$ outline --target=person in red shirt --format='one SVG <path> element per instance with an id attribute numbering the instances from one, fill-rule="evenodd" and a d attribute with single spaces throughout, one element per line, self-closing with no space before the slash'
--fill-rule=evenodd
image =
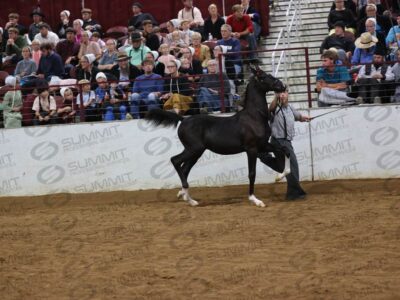
<path id="1" fill-rule="evenodd" d="M 252 51 L 257 50 L 257 44 L 256 39 L 253 33 L 253 25 L 250 16 L 246 14 L 243 14 L 243 8 L 241 4 L 237 4 L 232 7 L 232 15 L 228 16 L 226 23 L 232 27 L 232 37 L 245 40 L 247 41 L 249 46 L 249 50 Z M 257 53 L 250 53 L 249 55 L 250 59 L 255 59 Z"/>

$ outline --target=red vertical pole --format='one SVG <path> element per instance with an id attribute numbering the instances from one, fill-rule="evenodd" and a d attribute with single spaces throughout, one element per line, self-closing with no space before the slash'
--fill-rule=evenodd
<path id="1" fill-rule="evenodd" d="M 220 96 L 221 112 L 223 113 L 225 112 L 224 89 L 224 79 L 223 74 L 222 57 L 223 54 L 221 52 L 218 56 L 219 66 L 219 71 L 220 89 Z"/>
<path id="2" fill-rule="evenodd" d="M 311 91 L 310 73 L 309 56 L 309 52 L 308 48 L 304 48 L 305 52 L 305 56 L 306 72 L 307 87 L 308 101 L 309 108 L 313 107 L 312 106 Z"/>

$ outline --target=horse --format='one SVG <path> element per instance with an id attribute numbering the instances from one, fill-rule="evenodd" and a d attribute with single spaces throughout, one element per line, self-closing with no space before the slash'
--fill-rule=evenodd
<path id="1" fill-rule="evenodd" d="M 231 116 L 223 117 L 212 115 L 201 114 L 184 117 L 175 113 L 158 109 L 150 110 L 144 118 L 155 126 L 172 127 L 178 127 L 178 136 L 185 149 L 179 154 L 172 157 L 171 161 L 181 180 L 182 188 L 178 193 L 178 198 L 182 197 L 190 206 L 195 206 L 199 203 L 190 196 L 187 178 L 191 169 L 196 163 L 206 149 L 222 155 L 228 155 L 246 152 L 248 160 L 249 193 L 248 200 L 260 208 L 266 205 L 254 195 L 254 185 L 256 173 L 257 153 L 262 152 L 270 152 L 278 150 L 268 143 L 271 132 L 268 121 L 269 114 L 266 99 L 267 91 L 283 92 L 286 87 L 280 80 L 264 72 L 257 66 L 250 66 L 252 75 L 246 88 L 245 95 L 244 109 Z M 290 173 L 288 156 L 286 157 L 284 171 L 277 177 L 282 178 Z"/>

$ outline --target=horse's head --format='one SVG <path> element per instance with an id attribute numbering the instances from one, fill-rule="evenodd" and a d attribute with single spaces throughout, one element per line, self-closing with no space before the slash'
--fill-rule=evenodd
<path id="1" fill-rule="evenodd" d="M 254 76 L 254 78 L 257 84 L 260 88 L 266 92 L 270 91 L 279 92 L 277 93 L 282 92 L 286 90 L 286 86 L 283 84 L 284 83 L 270 74 L 268 74 L 259 68 L 259 66 L 250 66 L 250 68 Z"/>

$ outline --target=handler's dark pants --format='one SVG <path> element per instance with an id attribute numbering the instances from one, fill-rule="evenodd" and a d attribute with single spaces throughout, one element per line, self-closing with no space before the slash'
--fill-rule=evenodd
<path id="1" fill-rule="evenodd" d="M 271 137 L 271 144 L 278 150 L 274 152 L 275 157 L 272 157 L 268 152 L 260 153 L 258 154 L 258 158 L 265 164 L 277 172 L 282 173 L 284 169 L 285 159 L 285 153 L 289 155 L 290 161 L 290 165 L 291 173 L 286 176 L 287 182 L 287 192 L 286 197 L 289 201 L 306 195 L 306 193 L 301 187 L 299 181 L 299 169 L 297 160 L 291 141 L 284 139 L 278 139 Z"/>

